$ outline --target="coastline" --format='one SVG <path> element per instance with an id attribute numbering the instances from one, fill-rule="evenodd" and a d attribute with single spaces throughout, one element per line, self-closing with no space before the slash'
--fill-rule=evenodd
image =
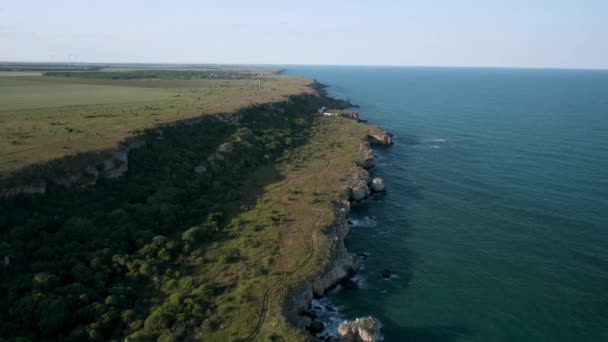
<path id="1" fill-rule="evenodd" d="M 293 272 L 294 275 L 310 261 L 320 264 L 312 266 L 315 273 L 305 274 L 302 278 L 286 279 L 286 289 L 277 289 L 281 291 L 281 311 L 286 323 L 304 331 L 309 322 L 306 316 L 301 316 L 302 312 L 308 309 L 313 298 L 321 296 L 345 278 L 353 275 L 358 266 L 358 259 L 346 250 L 344 239 L 349 232 L 348 215 L 351 205 L 356 205 L 370 194 L 371 180 L 367 171 L 375 165 L 372 144 L 387 145 L 391 143 L 390 134 L 380 128 L 357 123 L 356 126 L 347 126 L 344 131 L 357 135 L 356 157 L 350 173 L 341 175 L 351 179 L 344 181 L 340 190 L 334 194 L 329 209 L 333 221 L 324 224 L 320 216 L 313 231 L 312 240 L 321 253 L 312 253 L 303 265 Z M 242 120 L 251 112 L 270 110 L 280 113 L 289 108 L 292 102 L 302 102 L 304 107 L 315 111 L 327 105 L 340 109 L 351 107 L 349 102 L 328 97 L 323 89 L 325 86 L 315 82 L 309 86 L 316 91 L 315 95 L 305 94 L 294 96 L 286 101 L 252 106 L 236 112 L 178 121 L 147 130 L 140 136 L 130 138 L 120 143 L 116 148 L 99 152 L 84 153 L 55 160 L 29 168 L 8 182 L 11 186 L 2 190 L 2 196 L 6 199 L 21 195 L 45 195 L 48 189 L 73 189 L 78 191 L 95 186 L 98 180 L 119 178 L 129 170 L 129 154 L 140 149 L 147 149 L 145 134 L 156 136 L 155 140 L 163 138 L 163 131 L 181 126 L 196 126 L 207 120 L 234 122 Z M 255 339 L 264 323 L 263 315 L 249 339 Z M 324 120 L 343 120 L 354 121 L 341 118 L 320 118 Z M 272 287 L 268 293 L 273 294 Z"/>
<path id="2" fill-rule="evenodd" d="M 325 297 L 327 293 L 346 280 L 352 279 L 356 275 L 360 265 L 361 256 L 356 255 L 348 251 L 344 242 L 350 231 L 349 214 L 351 207 L 363 205 L 365 200 L 372 194 L 372 180 L 369 171 L 375 167 L 375 158 L 373 146 L 389 146 L 393 144 L 392 135 L 384 129 L 380 129 L 381 135 L 366 134 L 360 137 L 360 143 L 359 147 L 360 159 L 356 161 L 357 172 L 351 175 L 349 183 L 342 188 L 333 204 L 336 215 L 336 219 L 323 234 L 325 238 L 333 241 L 329 252 L 330 256 L 323 268 L 318 274 L 304 279 L 289 287 L 285 296 L 287 300 L 284 306 L 284 314 L 290 323 L 299 328 L 308 330 L 314 338 L 318 338 L 311 329 L 311 325 L 316 318 L 311 308 L 313 299 L 319 299 Z M 380 323 L 375 331 L 370 331 L 374 336 L 368 341 L 378 341 L 382 339 L 379 329 L 381 325 Z M 317 83 L 322 90 L 326 85 Z M 340 339 L 340 336 L 334 336 L 330 339 Z M 359 106 L 350 106 L 354 108 Z"/>

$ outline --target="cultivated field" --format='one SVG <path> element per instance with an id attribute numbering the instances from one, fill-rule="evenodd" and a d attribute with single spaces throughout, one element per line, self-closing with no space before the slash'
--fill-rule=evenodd
<path id="1" fill-rule="evenodd" d="M 167 69 L 178 72 L 191 71 L 196 72 L 217 70 L 222 73 L 247 74 L 247 79 L 223 78 L 196 78 L 188 79 L 167 77 L 165 72 L 162 79 L 108 79 L 79 77 L 78 72 L 72 72 L 71 77 L 45 76 L 43 71 L 0 71 L 0 174 L 6 174 L 32 164 L 71 154 L 108 148 L 136 131 L 156 125 L 198 116 L 233 111 L 252 104 L 281 100 L 290 95 L 311 91 L 306 85 L 312 81 L 305 78 L 275 75 L 276 70 L 247 67 L 234 68 L 220 67 L 186 67 L 182 68 L 172 67 Z M 162 69 L 132 66 L 124 67 L 110 66 L 101 70 L 114 73 Z"/>

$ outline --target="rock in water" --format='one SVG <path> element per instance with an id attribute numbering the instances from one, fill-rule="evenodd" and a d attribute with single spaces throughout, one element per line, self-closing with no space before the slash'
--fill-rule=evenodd
<path id="1" fill-rule="evenodd" d="M 342 287 L 346 289 L 352 290 L 356 290 L 358 289 L 358 285 L 354 280 L 350 279 L 343 279 L 341 282 Z"/>
<path id="2" fill-rule="evenodd" d="M 382 192 L 386 191 L 386 186 L 382 178 L 377 177 L 372 180 L 372 184 L 371 186 L 373 191 L 378 192 Z"/>
<path id="3" fill-rule="evenodd" d="M 368 139 L 371 145 L 392 145 L 393 143 L 392 138 L 392 134 L 388 133 L 385 132 L 385 133 L 377 135 L 373 134 L 368 134 Z"/>
<path id="4" fill-rule="evenodd" d="M 386 269 L 385 269 L 380 272 L 381 277 L 387 279 L 385 278 L 390 278 L 392 276 L 392 272 L 390 270 Z"/>
<path id="5" fill-rule="evenodd" d="M 353 321 L 345 321 L 340 324 L 338 331 L 338 340 L 342 342 L 373 342 L 382 341 L 383 338 L 381 334 L 381 323 L 376 319 L 370 316 L 362 318 L 358 318 Z"/>
<path id="6" fill-rule="evenodd" d="M 312 334 L 316 334 L 322 332 L 324 329 L 324 325 L 321 321 L 317 320 L 313 320 L 311 324 L 308 328 L 309 330 Z"/>

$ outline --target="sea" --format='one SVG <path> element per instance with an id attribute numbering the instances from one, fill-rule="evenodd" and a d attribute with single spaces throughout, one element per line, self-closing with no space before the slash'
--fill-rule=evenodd
<path id="1" fill-rule="evenodd" d="M 353 226 L 346 242 L 349 251 L 368 254 L 357 277 L 358 290 L 338 288 L 314 303 L 326 324 L 326 333 L 333 333 L 341 320 L 371 315 L 381 320 L 386 341 L 450 342 L 455 341 L 575 341 L 608 341 L 608 71 L 587 70 L 471 68 L 328 66 L 283 66 L 287 74 L 311 77 L 326 85 L 329 96 L 348 99 L 361 107 L 357 110 L 368 123 L 385 127 L 394 135 L 394 147 L 377 149 L 377 166 L 371 173 L 386 180 L 387 194 L 375 196 L 351 213 Z M 379 276 L 383 270 L 391 271 L 389 279 Z"/>

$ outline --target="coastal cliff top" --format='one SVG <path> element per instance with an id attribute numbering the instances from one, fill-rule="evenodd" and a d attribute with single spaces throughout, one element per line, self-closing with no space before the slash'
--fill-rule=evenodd
<path id="1" fill-rule="evenodd" d="M 280 101 L 292 95 L 315 92 L 308 86 L 313 81 L 303 77 L 283 76 L 278 69 L 250 67 L 195 66 L 89 65 L 72 66 L 4 63 L 0 67 L 0 175 L 5 175 L 30 165 L 77 153 L 101 150 L 114 147 L 117 143 L 141 130 L 163 124 L 206 115 L 231 112 L 256 104 Z"/>

